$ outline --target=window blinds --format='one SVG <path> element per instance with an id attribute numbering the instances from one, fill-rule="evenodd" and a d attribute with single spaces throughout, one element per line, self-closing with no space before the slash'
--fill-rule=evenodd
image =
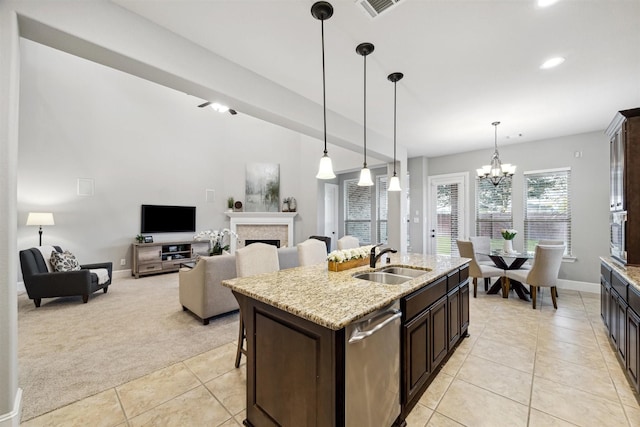
<path id="1" fill-rule="evenodd" d="M 571 172 L 570 169 L 534 172 L 525 172 L 525 178 L 524 241 L 525 249 L 532 252 L 539 240 L 559 240 L 564 242 L 566 247 L 565 254 L 571 255 L 571 217 L 570 188 Z"/>
<path id="2" fill-rule="evenodd" d="M 491 249 L 501 249 L 503 245 L 502 240 L 501 229 L 513 229 L 512 201 L 512 177 L 505 177 L 499 185 L 495 187 L 489 180 L 476 180 L 476 236 L 489 236 L 491 239 Z"/>

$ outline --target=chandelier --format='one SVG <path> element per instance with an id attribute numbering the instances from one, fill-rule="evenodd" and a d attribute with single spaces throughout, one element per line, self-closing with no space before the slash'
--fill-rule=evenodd
<path id="1" fill-rule="evenodd" d="M 504 178 L 513 176 L 515 172 L 516 166 L 509 164 L 502 164 L 501 159 L 500 161 L 497 145 L 497 126 L 501 123 L 497 121 L 492 123 L 495 129 L 494 152 L 491 159 L 491 163 L 489 165 L 485 165 L 476 170 L 479 179 L 487 179 L 495 186 L 499 185 Z"/>

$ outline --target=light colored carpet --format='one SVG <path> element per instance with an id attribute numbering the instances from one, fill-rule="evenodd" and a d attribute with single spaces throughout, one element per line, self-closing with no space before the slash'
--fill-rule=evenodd
<path id="1" fill-rule="evenodd" d="M 233 341 L 237 338 L 238 312 L 217 319 L 205 326 L 193 315 L 182 310 L 178 294 L 178 273 L 171 273 L 137 279 L 131 278 L 116 278 L 105 295 L 101 290 L 91 295 L 88 304 L 83 304 L 80 297 L 43 299 L 41 308 L 36 308 L 26 294 L 18 295 L 18 342 L 19 385 L 23 390 L 23 421 L 27 420 L 55 409 Z"/>

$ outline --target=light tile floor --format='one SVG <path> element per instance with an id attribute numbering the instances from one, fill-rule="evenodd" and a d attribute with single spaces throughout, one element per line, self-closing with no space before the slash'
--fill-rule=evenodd
<path id="1" fill-rule="evenodd" d="M 465 426 L 531 426 L 640 426 L 640 408 L 637 395 L 629 384 L 609 342 L 599 314 L 600 302 L 598 294 L 560 290 L 558 311 L 552 308 L 548 290 L 542 293 L 542 301 L 537 310 L 511 292 L 509 300 L 496 295 L 486 295 L 479 289 L 478 298 L 470 301 L 470 337 L 464 340 L 444 366 L 407 419 L 408 427 Z M 235 343 L 225 345 L 28 421 L 22 426 L 102 426 L 106 427 L 175 426 L 240 426 L 245 416 L 245 368 L 234 369 Z"/>

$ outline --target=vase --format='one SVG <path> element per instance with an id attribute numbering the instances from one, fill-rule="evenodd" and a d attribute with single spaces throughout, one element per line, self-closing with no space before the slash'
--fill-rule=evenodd
<path id="1" fill-rule="evenodd" d="M 513 248 L 513 241 L 511 240 L 505 239 L 504 242 L 504 252 L 508 254 L 515 253 L 515 252 Z"/>
<path id="2" fill-rule="evenodd" d="M 210 248 L 209 255 L 212 256 L 217 255 L 221 255 L 223 250 L 223 248 L 218 244 L 216 243 L 210 246 Z"/>

